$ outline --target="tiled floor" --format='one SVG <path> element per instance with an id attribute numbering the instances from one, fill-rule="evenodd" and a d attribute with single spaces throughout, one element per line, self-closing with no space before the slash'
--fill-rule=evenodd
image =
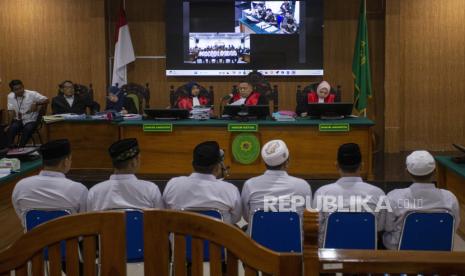
<path id="1" fill-rule="evenodd" d="M 461 237 L 456 234 L 454 238 L 454 247 L 453 251 L 465 251 L 465 242 Z"/>

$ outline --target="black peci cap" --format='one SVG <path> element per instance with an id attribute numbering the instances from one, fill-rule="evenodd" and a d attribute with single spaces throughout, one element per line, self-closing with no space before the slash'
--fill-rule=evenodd
<path id="1" fill-rule="evenodd" d="M 337 158 L 340 165 L 348 166 L 352 166 L 360 164 L 362 160 L 361 155 L 361 153 L 359 145 L 354 143 L 348 143 L 340 146 L 338 150 L 338 154 Z"/>
<path id="2" fill-rule="evenodd" d="M 42 145 L 39 150 L 42 156 L 43 160 L 51 160 L 60 158 L 68 156 L 71 152 L 70 143 L 68 139 L 62 139 L 58 140 L 54 140 Z"/>
<path id="3" fill-rule="evenodd" d="M 221 161 L 221 157 L 219 144 L 215 141 L 208 141 L 201 143 L 196 146 L 193 153 L 193 165 L 199 166 L 206 167 L 213 165 Z"/>
<path id="4" fill-rule="evenodd" d="M 139 151 L 138 143 L 137 139 L 133 138 L 130 138 L 126 139 L 120 140 L 114 143 L 110 146 L 108 151 L 110 156 L 114 162 L 121 162 L 126 161 L 135 157 L 139 154 L 140 150 Z"/>

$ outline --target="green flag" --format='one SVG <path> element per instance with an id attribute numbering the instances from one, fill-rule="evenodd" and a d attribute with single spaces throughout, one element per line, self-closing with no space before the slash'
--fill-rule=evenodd
<path id="1" fill-rule="evenodd" d="M 354 52 L 352 70 L 354 81 L 354 108 L 361 113 L 366 111 L 369 96 L 370 98 L 372 94 L 371 87 L 371 78 L 369 58 L 368 35 L 368 31 L 366 13 L 366 0 L 361 0 L 358 28 Z"/>

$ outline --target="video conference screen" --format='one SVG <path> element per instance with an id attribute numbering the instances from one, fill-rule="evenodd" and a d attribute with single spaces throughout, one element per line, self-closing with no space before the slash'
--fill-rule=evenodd
<path id="1" fill-rule="evenodd" d="M 166 76 L 237 76 L 246 75 L 253 70 L 257 70 L 265 75 L 278 76 L 323 76 L 323 0 L 265 1 L 203 0 L 171 0 L 166 2 L 166 47 L 167 51 Z"/>

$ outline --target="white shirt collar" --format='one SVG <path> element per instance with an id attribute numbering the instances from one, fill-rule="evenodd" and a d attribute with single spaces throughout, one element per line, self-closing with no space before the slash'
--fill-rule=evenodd
<path id="1" fill-rule="evenodd" d="M 354 184 L 359 182 L 363 182 L 363 179 L 360 177 L 342 177 L 338 179 L 336 183 L 343 187 L 353 186 Z"/>
<path id="2" fill-rule="evenodd" d="M 64 174 L 60 172 L 51 171 L 47 170 L 42 170 L 39 174 L 40 176 L 55 177 L 60 178 L 64 178 L 66 177 L 65 174 Z"/>
<path id="3" fill-rule="evenodd" d="M 193 97 L 193 106 L 200 106 L 200 102 L 198 97 Z"/>
<path id="4" fill-rule="evenodd" d="M 204 180 L 215 181 L 216 179 L 216 177 L 214 175 L 210 174 L 206 174 L 193 172 L 190 176 L 194 178 L 196 178 Z"/>
<path id="5" fill-rule="evenodd" d="M 434 183 L 414 183 L 408 188 L 417 189 L 436 189 L 436 187 Z"/>
<path id="6" fill-rule="evenodd" d="M 137 177 L 133 174 L 113 174 L 110 176 L 110 180 L 137 180 Z"/>
<path id="7" fill-rule="evenodd" d="M 283 170 L 266 170 L 264 174 L 266 175 L 277 176 L 286 176 L 288 175 L 287 171 Z"/>

